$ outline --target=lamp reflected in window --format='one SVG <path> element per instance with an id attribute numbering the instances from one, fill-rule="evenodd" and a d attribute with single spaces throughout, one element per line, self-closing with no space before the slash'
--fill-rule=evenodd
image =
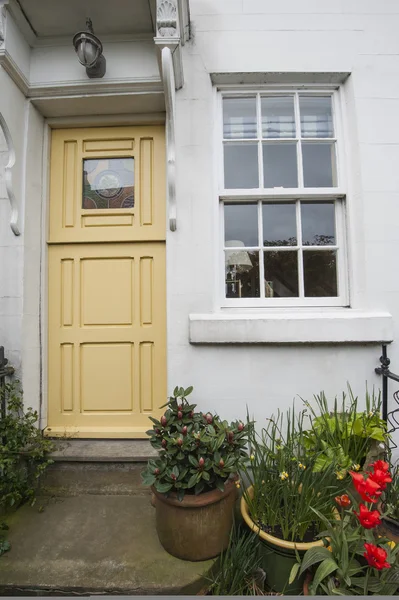
<path id="1" fill-rule="evenodd" d="M 245 249 L 244 242 L 237 240 L 230 240 L 225 242 L 225 246 L 233 249 L 229 250 L 225 250 L 226 287 L 226 297 L 237 298 L 246 297 L 255 295 L 253 290 L 257 286 L 251 281 L 251 277 L 248 281 L 248 274 L 252 271 L 254 266 L 251 260 L 249 252 Z"/>

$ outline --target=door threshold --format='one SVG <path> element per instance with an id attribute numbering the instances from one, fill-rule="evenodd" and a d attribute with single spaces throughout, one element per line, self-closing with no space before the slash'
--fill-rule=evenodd
<path id="1" fill-rule="evenodd" d="M 46 437 L 53 437 L 71 439 L 69 438 L 100 439 L 147 439 L 148 437 L 146 431 L 150 430 L 151 424 L 150 422 L 148 426 L 140 428 L 116 427 L 64 427 L 46 427 L 43 431 L 43 435 Z"/>

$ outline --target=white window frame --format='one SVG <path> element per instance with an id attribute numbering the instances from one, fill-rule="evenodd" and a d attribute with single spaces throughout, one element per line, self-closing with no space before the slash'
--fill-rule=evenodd
<path id="1" fill-rule="evenodd" d="M 344 144 L 342 124 L 340 89 L 335 86 L 267 86 L 260 88 L 251 86 L 239 89 L 229 86 L 217 89 L 217 143 L 219 222 L 219 261 L 218 294 L 220 307 L 238 308 L 321 307 L 349 307 L 348 262 L 347 258 L 346 221 L 347 184 L 346 182 Z M 226 298 L 225 293 L 224 221 L 223 203 L 258 202 L 258 218 L 259 240 L 263 239 L 261 235 L 262 222 L 261 217 L 261 200 L 277 202 L 291 200 L 296 202 L 298 246 L 283 247 L 282 250 L 297 250 L 301 242 L 301 233 L 298 220 L 301 200 L 335 201 L 335 218 L 336 242 L 332 248 L 337 249 L 337 279 L 338 297 L 254 298 Z M 247 141 L 256 142 L 260 145 L 264 142 L 259 136 L 260 126 L 260 100 L 261 96 L 284 95 L 295 95 L 295 110 L 297 129 L 295 138 L 290 138 L 286 141 L 297 141 L 298 179 L 299 187 L 292 188 L 224 189 L 223 97 L 241 97 L 257 95 L 258 112 L 258 137 Z M 315 96 L 331 95 L 335 138 L 330 139 L 336 143 L 336 175 L 337 186 L 329 188 L 308 188 L 303 186 L 302 153 L 298 130 L 300 126 L 299 118 L 299 94 Z M 299 259 L 299 278 L 300 294 L 303 293 L 303 261 Z M 263 274 L 263 252 L 259 246 L 245 249 L 260 251 L 260 273 Z M 259 181 L 263 183 L 263 162 L 259 151 Z M 309 142 L 322 140 L 307 137 Z M 261 294 L 264 295 L 264 286 L 260 284 Z M 327 249 L 325 245 L 319 248 Z"/>

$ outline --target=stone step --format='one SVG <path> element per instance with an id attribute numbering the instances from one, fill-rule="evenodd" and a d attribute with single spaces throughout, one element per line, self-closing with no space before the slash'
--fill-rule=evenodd
<path id="1" fill-rule="evenodd" d="M 62 439 L 54 439 L 53 442 L 56 448 L 50 456 L 55 462 L 145 462 L 150 458 L 156 457 L 158 453 L 152 447 L 148 440 L 118 440 L 70 439 L 66 440 Z"/>
<path id="2" fill-rule="evenodd" d="M 56 448 L 50 457 L 54 462 L 46 470 L 40 481 L 39 493 L 44 496 L 74 496 L 82 494 L 104 494 L 108 495 L 143 494 L 148 494 L 150 489 L 142 487 L 140 475 L 146 464 L 148 459 L 156 457 L 157 453 L 151 446 L 148 440 L 92 440 L 73 439 L 55 441 Z"/>
<path id="3" fill-rule="evenodd" d="M 120 594 L 129 595 L 186 595 L 195 594 L 206 585 L 204 579 L 214 561 L 194 562 L 183 561 L 168 554 L 160 544 L 155 527 L 155 511 L 147 497 L 140 495 L 82 495 L 78 497 L 50 498 L 38 498 L 35 506 L 24 505 L 8 517 L 8 537 L 12 548 L 0 558 L 0 595 L 49 595 L 56 596 Z"/>

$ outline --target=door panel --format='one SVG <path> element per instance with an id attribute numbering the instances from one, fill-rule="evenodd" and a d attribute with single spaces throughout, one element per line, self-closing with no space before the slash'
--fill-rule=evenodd
<path id="1" fill-rule="evenodd" d="M 164 403 L 166 374 L 165 355 L 166 310 L 165 305 L 165 245 L 159 242 L 143 243 L 54 245 L 49 248 L 49 277 L 51 283 L 49 293 L 49 431 L 56 435 L 66 430 L 76 430 L 83 437 L 96 433 L 140 437 L 149 427 L 148 416 L 159 415 L 159 406 Z"/>
<path id="2" fill-rule="evenodd" d="M 143 437 L 150 424 L 148 416 L 159 416 L 166 396 L 166 313 L 164 165 L 163 130 L 158 127 L 115 128 L 60 130 L 54 131 L 52 141 L 49 254 L 49 334 L 48 435 L 74 434 L 83 437 Z"/>
<path id="3" fill-rule="evenodd" d="M 140 127 L 60 130 L 53 131 L 52 143 L 50 189 L 50 228 L 49 243 L 71 243 L 103 241 L 138 241 L 165 240 L 165 176 L 164 131 L 162 127 Z"/>

